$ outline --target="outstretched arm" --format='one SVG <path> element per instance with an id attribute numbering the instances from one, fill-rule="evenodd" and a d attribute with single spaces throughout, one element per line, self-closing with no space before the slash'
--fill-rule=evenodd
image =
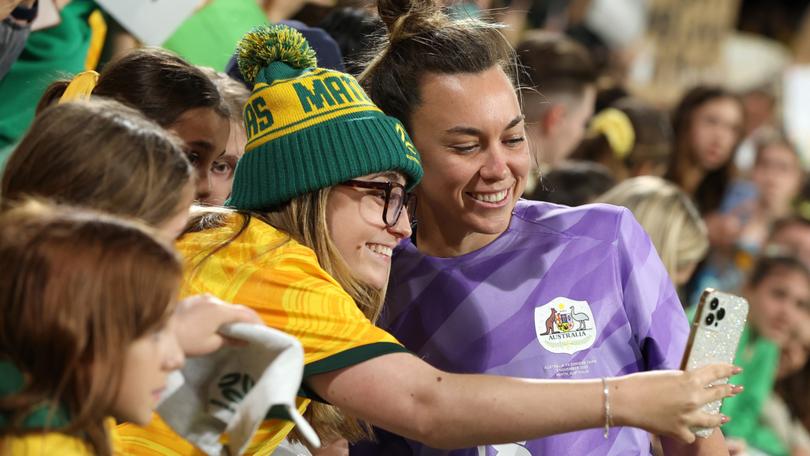
<path id="1" fill-rule="evenodd" d="M 455 448 L 527 440 L 560 433 L 603 426 L 605 418 L 602 385 L 600 380 L 555 381 L 522 379 L 482 375 L 449 374 L 436 369 L 411 354 L 397 353 L 378 357 L 347 368 L 310 377 L 307 382 L 320 396 L 352 415 L 393 432 L 437 448 Z M 699 409 L 702 404 L 733 394 L 731 385 L 706 386 L 715 379 L 731 376 L 733 366 L 716 365 L 690 372 L 664 371 L 635 374 L 608 380 L 612 425 L 641 427 L 650 431 L 692 442 L 695 438 L 688 426 L 715 427 L 721 425 L 721 416 L 705 414 Z"/>

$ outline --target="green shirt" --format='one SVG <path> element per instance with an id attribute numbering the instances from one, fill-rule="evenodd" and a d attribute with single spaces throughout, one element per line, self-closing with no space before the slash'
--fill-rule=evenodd
<path id="1" fill-rule="evenodd" d="M 61 21 L 59 25 L 31 33 L 23 52 L 7 74 L 0 82 L 0 111 L 0 150 L 5 150 L 23 136 L 33 119 L 36 106 L 44 91 L 53 81 L 66 78 L 84 70 L 91 34 L 88 17 L 97 8 L 94 0 L 73 0 L 60 12 Z M 2 155 L 0 162 L 4 162 L 6 157 Z"/>
<path id="2" fill-rule="evenodd" d="M 748 445 L 774 456 L 786 456 L 790 453 L 773 431 L 761 423 L 762 410 L 773 389 L 781 349 L 774 343 L 753 333 L 747 326 L 742 335 L 734 363 L 745 370 L 730 379 L 730 383 L 744 386 L 744 391 L 735 397 L 725 399 L 721 411 L 732 420 L 722 427 L 725 436 L 744 439 Z"/>

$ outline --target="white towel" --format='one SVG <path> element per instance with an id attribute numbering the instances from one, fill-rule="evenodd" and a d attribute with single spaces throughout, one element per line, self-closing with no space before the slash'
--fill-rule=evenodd
<path id="1" fill-rule="evenodd" d="M 242 454 L 271 407 L 275 413 L 285 414 L 293 421 L 303 437 L 315 448 L 321 446 L 317 434 L 298 412 L 294 402 L 303 377 L 304 357 L 303 349 L 297 339 L 283 332 L 258 324 L 237 323 L 221 328 L 220 334 L 248 342 L 247 346 L 227 346 L 208 356 L 189 358 L 180 373 L 171 379 L 169 388 L 157 410 L 162 419 L 179 434 L 210 456 L 233 455 Z M 227 449 L 220 442 L 220 435 L 228 433 Z"/>

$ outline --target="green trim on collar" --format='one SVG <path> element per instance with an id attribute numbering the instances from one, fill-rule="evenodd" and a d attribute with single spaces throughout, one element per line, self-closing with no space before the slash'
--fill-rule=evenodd
<path id="1" fill-rule="evenodd" d="M 21 426 L 25 429 L 51 429 L 64 427 L 69 424 L 69 415 L 63 406 L 56 407 L 43 404 L 35 408 L 24 420 Z M 25 380 L 20 370 L 9 361 L 0 361 L 0 396 L 7 396 L 19 392 L 24 388 Z M 5 414 L 0 414 L 0 427 L 6 427 L 9 417 Z"/>
<path id="2" fill-rule="evenodd" d="M 299 391 L 298 395 L 307 398 L 324 403 L 329 403 L 322 398 L 309 387 L 306 380 L 308 377 L 352 366 L 376 357 L 393 353 L 411 353 L 407 349 L 398 343 L 386 342 L 377 342 L 352 348 L 335 354 L 314 362 L 305 365 L 303 374 L 304 380 Z"/>
<path id="3" fill-rule="evenodd" d="M 354 365 L 382 355 L 401 352 L 410 353 L 407 349 L 398 343 L 388 342 L 375 342 L 346 350 L 308 364 L 304 368 L 303 377 L 306 378 L 315 375 L 333 371 Z"/>

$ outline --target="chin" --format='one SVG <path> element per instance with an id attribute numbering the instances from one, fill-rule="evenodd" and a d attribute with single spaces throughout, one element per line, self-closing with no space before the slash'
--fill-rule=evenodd
<path id="1" fill-rule="evenodd" d="M 483 218 L 477 217 L 468 224 L 473 231 L 480 234 L 494 235 L 504 232 L 508 227 L 511 220 L 511 209 L 505 216 L 494 218 Z"/>
<path id="2" fill-rule="evenodd" d="M 148 425 L 151 421 L 153 411 L 151 409 L 147 411 L 134 411 L 131 413 L 116 414 L 115 417 L 116 421 L 121 422 L 125 422 L 135 424 L 140 426 L 144 426 Z"/>
<path id="3" fill-rule="evenodd" d="M 365 286 L 370 287 L 376 290 L 381 290 L 387 285 L 388 277 L 387 273 L 384 277 L 376 273 L 372 272 L 373 273 L 363 274 L 355 276 L 355 279 L 361 283 Z"/>
<path id="4" fill-rule="evenodd" d="M 143 417 L 140 417 L 136 420 L 132 420 L 133 423 L 138 425 L 140 426 L 144 426 L 148 425 L 151 421 L 151 411 L 147 416 Z"/>

